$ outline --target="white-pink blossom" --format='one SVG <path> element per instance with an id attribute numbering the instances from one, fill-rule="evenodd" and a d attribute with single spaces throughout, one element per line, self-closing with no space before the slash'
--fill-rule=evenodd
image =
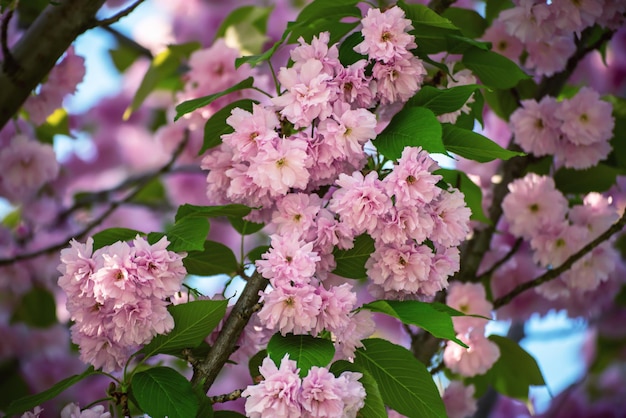
<path id="1" fill-rule="evenodd" d="M 361 31 L 364 38 L 363 42 L 356 46 L 355 51 L 365 55 L 368 55 L 370 59 L 378 60 L 386 63 L 403 56 L 410 50 L 416 48 L 414 37 L 407 32 L 413 28 L 410 20 L 405 18 L 405 14 L 403 10 L 396 5 L 382 12 L 376 8 L 369 9 L 367 15 L 361 21 L 363 27 Z"/>

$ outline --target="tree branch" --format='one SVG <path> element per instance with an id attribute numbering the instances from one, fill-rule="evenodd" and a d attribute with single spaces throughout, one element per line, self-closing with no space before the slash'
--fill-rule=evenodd
<path id="1" fill-rule="evenodd" d="M 143 3 L 144 0 L 137 0 L 137 1 L 125 9 L 124 9 L 113 16 L 109 18 L 105 19 L 99 20 L 94 19 L 89 28 L 93 28 L 99 26 L 108 26 L 117 22 L 124 17 L 125 17 L 135 10 L 139 5 Z"/>
<path id="2" fill-rule="evenodd" d="M 615 234 L 623 230 L 626 223 L 626 210 L 621 218 L 602 234 L 567 259 L 563 264 L 556 268 L 550 270 L 538 277 L 528 282 L 520 284 L 511 291 L 493 302 L 494 310 L 509 303 L 513 298 L 527 290 L 534 288 L 540 285 L 555 279 L 570 268 L 579 260 L 598 246 L 609 239 Z"/>
<path id="3" fill-rule="evenodd" d="M 234 351 L 239 337 L 258 305 L 260 291 L 264 290 L 269 282 L 256 271 L 250 278 L 233 308 L 209 353 L 206 358 L 194 368 L 194 372 L 191 382 L 196 387 L 201 387 L 205 393 L 206 393 L 213 383 L 223 366 Z"/>
<path id="4" fill-rule="evenodd" d="M 86 236 L 89 232 L 99 225 L 115 211 L 120 206 L 129 202 L 141 192 L 152 180 L 169 171 L 184 149 L 190 136 L 187 134 L 177 147 L 168 163 L 150 175 L 144 177 L 135 190 L 121 200 L 111 202 L 107 209 L 95 219 L 88 223 L 79 233 L 69 237 L 59 243 L 34 251 L 16 255 L 11 258 L 0 259 L 0 266 L 7 265 L 20 261 L 35 258 L 42 255 L 62 250 L 67 247 L 68 242 L 72 239 L 81 239 Z"/>
<path id="5" fill-rule="evenodd" d="M 230 393 L 211 397 L 209 398 L 212 404 L 218 403 L 222 403 L 235 400 L 239 398 L 240 398 L 242 393 L 245 389 L 237 389 Z"/>
<path id="6" fill-rule="evenodd" d="M 10 53 L 16 64 L 15 68 L 4 68 L 0 74 L 0 130 L 15 115 L 33 90 L 45 77 L 54 66 L 59 58 L 68 48 L 75 39 L 88 28 L 89 23 L 93 21 L 97 12 L 106 0 L 60 0 L 47 6 L 13 47 Z"/>

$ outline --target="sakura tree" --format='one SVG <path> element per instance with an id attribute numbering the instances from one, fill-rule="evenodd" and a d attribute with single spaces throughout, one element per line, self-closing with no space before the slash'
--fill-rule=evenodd
<path id="1" fill-rule="evenodd" d="M 0 227 L 0 389 L 0 410 L 7 416 L 36 417 L 409 417 L 532 416 L 536 405 L 529 388 L 547 384 L 536 361 L 521 345 L 526 320 L 558 311 L 586 322 L 585 376 L 555 397 L 541 416 L 618 416 L 625 407 L 624 251 L 626 147 L 623 138 L 626 120 L 625 3 L 608 0 L 486 0 L 373 3 L 344 0 L 255 2 L 169 1 L 1 1 L 0 190 L 5 214 Z M 75 44 L 85 31 L 108 32 L 117 45 L 108 52 L 124 87 L 84 111 L 72 111 L 66 101 L 84 86 L 89 69 Z M 151 6 L 168 18 L 131 36 L 118 29 L 118 21 L 145 13 Z M 508 335 L 492 334 L 489 324 L 495 319 L 508 325 Z M 75 143 L 69 152 L 60 152 L 63 140 Z"/>

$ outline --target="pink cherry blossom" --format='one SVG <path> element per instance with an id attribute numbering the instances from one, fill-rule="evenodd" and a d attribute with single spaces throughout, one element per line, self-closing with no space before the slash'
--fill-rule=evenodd
<path id="1" fill-rule="evenodd" d="M 278 201 L 276 205 L 276 209 L 272 216 L 270 228 L 275 229 L 277 234 L 284 235 L 294 235 L 298 237 L 306 238 L 308 231 L 314 226 L 317 213 L 320 211 L 322 205 L 321 200 L 316 194 L 296 193 L 290 193 Z"/>
<path id="2" fill-rule="evenodd" d="M 331 200 L 329 204 L 329 208 L 340 216 L 342 222 L 349 226 L 358 235 L 366 231 L 371 231 L 375 229 L 379 218 L 387 212 L 391 206 L 391 200 L 384 191 L 382 183 L 378 178 L 378 175 L 374 170 L 365 176 L 359 172 L 354 172 L 351 177 L 345 174 L 340 174 L 337 184 L 340 188 L 334 192 Z"/>
<path id="3" fill-rule="evenodd" d="M 266 253 L 262 255 L 263 260 L 257 260 L 256 264 L 259 272 L 265 277 L 269 279 L 273 286 L 285 286 L 291 284 L 303 285 L 309 284 L 316 270 L 316 262 L 321 259 L 316 252 L 312 251 L 313 247 L 313 242 L 306 243 L 300 240 L 295 235 L 272 235 L 271 246 L 270 250 Z"/>
<path id="4" fill-rule="evenodd" d="M 278 416 L 288 418 L 298 418 L 302 416 L 302 408 L 300 402 L 300 391 L 302 382 L 298 374 L 299 370 L 295 361 L 288 359 L 290 355 L 286 354 L 281 361 L 279 369 L 270 358 L 266 356 L 258 370 L 265 379 L 256 385 L 249 386 L 242 392 L 242 397 L 246 398 L 245 409 L 247 416 L 251 418 L 269 418 Z"/>
<path id="5" fill-rule="evenodd" d="M 607 141 L 611 138 L 615 122 L 612 116 L 612 104 L 601 100 L 599 94 L 591 88 L 583 87 L 575 96 L 570 99 L 564 100 L 561 105 L 557 110 L 555 116 L 562 121 L 561 131 L 562 131 L 567 140 L 577 145 L 590 145 L 602 142 Z"/>
<path id="6" fill-rule="evenodd" d="M 547 225 L 553 225 L 564 221 L 568 208 L 568 203 L 564 196 L 556 189 L 553 178 L 530 173 L 523 178 L 511 182 L 508 187 L 510 192 L 504 199 L 502 205 L 505 218 L 510 223 L 510 230 L 513 235 L 530 238 Z"/>
<path id="7" fill-rule="evenodd" d="M 526 45 L 528 56 L 524 64 L 526 68 L 533 69 L 535 75 L 542 76 L 550 76 L 564 69 L 568 59 L 576 50 L 576 46 L 571 36 L 554 36 L 549 39 L 529 42 Z"/>
<path id="8" fill-rule="evenodd" d="M 466 283 L 454 282 L 448 287 L 446 301 L 447 305 L 468 315 L 479 315 L 487 318 L 491 318 L 492 304 L 486 298 L 486 293 L 482 284 L 476 283 Z M 487 323 L 487 319 L 469 316 L 456 316 L 452 318 L 455 329 L 457 333 L 462 334 L 468 333 L 473 329 L 484 329 Z"/>
<path id="9" fill-rule="evenodd" d="M 265 303 L 258 315 L 267 328 L 280 331 L 283 336 L 288 333 L 301 334 L 305 334 L 310 332 L 315 328 L 322 303 L 321 297 L 316 293 L 316 289 L 311 285 L 305 285 L 298 287 L 286 286 L 282 287 L 278 287 L 269 292 L 261 292 L 261 301 Z"/>
<path id="10" fill-rule="evenodd" d="M 520 145 L 524 151 L 539 156 L 554 154 L 559 146 L 559 142 L 561 121 L 554 116 L 556 111 L 560 105 L 555 99 L 549 96 L 545 96 L 538 104 L 534 99 L 521 100 L 521 106 L 512 113 L 510 117 L 510 123 L 514 136 L 515 142 Z"/>
<path id="11" fill-rule="evenodd" d="M 307 375 L 302 381 L 302 387 L 301 398 L 303 413 L 303 417 L 311 418 L 324 417 L 338 417 L 343 416 L 343 409 L 344 405 L 337 378 L 325 368 L 314 366 L 309 371 Z"/>
<path id="12" fill-rule="evenodd" d="M 388 63 L 376 62 L 373 68 L 373 77 L 376 81 L 377 89 L 377 96 L 383 105 L 399 102 L 405 102 L 415 94 L 421 87 L 424 77 L 427 73 L 421 60 L 409 53 L 407 56 L 396 59 Z"/>
<path id="13" fill-rule="evenodd" d="M 387 63 L 405 55 L 408 50 L 416 48 L 413 35 L 406 33 L 413 28 L 409 19 L 405 19 L 405 12 L 396 5 L 382 12 L 378 9 L 373 8 L 369 9 L 367 15 L 361 21 L 364 41 L 355 47 L 355 51 L 365 55 L 368 55 L 370 59 L 378 60 Z"/>
<path id="14" fill-rule="evenodd" d="M 431 158 L 429 154 L 420 147 L 405 147 L 402 154 L 393 170 L 383 181 L 385 188 L 390 196 L 395 196 L 397 206 L 413 207 L 420 204 L 429 203 L 441 193 L 441 189 L 435 185 L 441 180 L 441 176 L 432 173 L 439 168 L 438 164 Z"/>
<path id="15" fill-rule="evenodd" d="M 48 182 L 53 180 L 59 175 L 59 167 L 53 147 L 22 135 L 17 135 L 12 140 L 9 146 L 0 150 L 0 166 L 2 170 L 0 174 L 0 194 L 12 201 L 21 201 L 33 195 Z"/>
<path id="16" fill-rule="evenodd" d="M 332 286 L 326 289 L 322 286 L 318 287 L 317 291 L 321 298 L 322 303 L 320 309 L 320 314 L 313 334 L 318 334 L 325 329 L 331 332 L 335 333 L 339 332 L 347 327 L 350 321 L 350 313 L 355 307 L 357 300 L 356 294 L 353 290 L 351 285 L 346 282 L 339 286 Z"/>
<path id="17" fill-rule="evenodd" d="M 330 32 L 323 32 L 318 35 L 313 36 L 310 44 L 307 44 L 301 36 L 298 40 L 299 45 L 290 52 L 290 56 L 294 62 L 293 68 L 300 69 L 309 59 L 314 59 L 322 63 L 323 72 L 332 75 L 342 67 L 338 58 L 339 52 L 336 44 L 329 47 Z"/>
<path id="18" fill-rule="evenodd" d="M 477 410 L 477 401 L 475 397 L 474 398 L 475 388 L 473 385 L 465 386 L 462 382 L 454 380 L 447 386 L 442 397 L 448 418 L 465 418 L 473 416 Z"/>
<path id="19" fill-rule="evenodd" d="M 432 241 L 447 247 L 451 247 L 456 246 L 466 239 L 470 231 L 470 222 L 471 210 L 466 206 L 464 194 L 457 189 L 452 188 L 441 193 L 433 203 L 433 211 L 435 222 L 433 233 L 430 237 Z"/>
<path id="20" fill-rule="evenodd" d="M 549 6 L 542 1 L 532 0 L 519 0 L 519 5 L 509 9 L 503 10 L 498 17 L 505 25 L 508 33 L 525 43 L 531 41 L 536 41 L 548 39 L 553 35 L 554 29 L 549 22 L 552 16 Z"/>
<path id="21" fill-rule="evenodd" d="M 500 356 L 500 351 L 498 346 L 490 340 L 484 337 L 482 329 L 474 331 L 469 334 L 460 334 L 456 337 L 470 347 L 467 349 L 452 341 L 448 341 L 445 348 L 443 356 L 444 364 L 453 372 L 465 377 L 471 377 L 484 374 L 493 366 Z"/>
<path id="22" fill-rule="evenodd" d="M 233 109 L 226 121 L 234 130 L 233 133 L 222 135 L 222 139 L 233 151 L 233 160 L 249 160 L 255 155 L 264 144 L 278 138 L 278 134 L 275 129 L 280 125 L 278 119 L 275 113 L 268 109 L 255 103 L 251 113 L 239 108 Z"/>
<path id="23" fill-rule="evenodd" d="M 111 418 L 111 414 L 107 411 L 105 412 L 104 406 L 100 405 L 96 405 L 90 408 L 85 409 L 81 411 L 80 407 L 74 403 L 70 403 L 64 407 L 61 411 L 60 418 Z"/>

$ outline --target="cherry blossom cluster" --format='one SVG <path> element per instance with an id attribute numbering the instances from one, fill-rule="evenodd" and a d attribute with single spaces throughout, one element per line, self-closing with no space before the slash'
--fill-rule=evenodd
<path id="1" fill-rule="evenodd" d="M 473 416 L 477 410 L 477 401 L 474 396 L 475 392 L 475 387 L 472 385 L 466 386 L 460 381 L 453 380 L 446 388 L 442 397 L 448 418 L 464 418 Z"/>
<path id="2" fill-rule="evenodd" d="M 259 369 L 263 379 L 260 383 L 248 386 L 242 394 L 246 399 L 245 408 L 246 416 L 253 418 L 268 418 L 272 417 L 299 418 L 335 417 L 350 418 L 356 417 L 358 411 L 363 407 L 366 394 L 362 384 L 358 380 L 362 377 L 361 373 L 347 371 L 336 377 L 326 368 L 314 366 L 310 369 L 306 377 L 301 378 L 295 361 L 289 359 L 289 355 L 285 354 L 278 368 L 270 358 L 266 357 Z"/>
<path id="3" fill-rule="evenodd" d="M 444 364 L 453 372 L 466 377 L 471 377 L 486 373 L 498 359 L 500 355 L 499 347 L 493 342 L 485 337 L 485 328 L 487 324 L 487 318 L 491 318 L 492 305 L 486 298 L 486 293 L 482 284 L 453 282 L 448 289 L 446 303 L 453 308 L 467 315 L 478 315 L 482 317 L 470 316 L 458 316 L 452 318 L 454 327 L 457 334 L 457 338 L 470 347 L 465 348 L 452 341 L 448 341 L 443 356 Z"/>
<path id="4" fill-rule="evenodd" d="M 83 361 L 106 371 L 113 371 L 122 368 L 129 357 L 140 345 L 148 343 L 155 335 L 168 333 L 174 326 L 173 318 L 167 310 L 168 298 L 174 295 L 179 289 L 187 273 L 181 261 L 185 254 L 178 254 L 166 249 L 169 243 L 166 237 L 151 245 L 143 238 L 139 236 L 130 244 L 120 241 L 93 251 L 93 239 L 89 238 L 85 244 L 72 240 L 71 247 L 61 251 L 61 263 L 58 268 L 62 275 L 57 282 L 67 295 L 66 307 L 74 323 L 71 329 L 72 341 L 80 347 L 80 356 Z"/>
<path id="5" fill-rule="evenodd" d="M 104 406 L 98 405 L 82 410 L 80 408 L 76 403 L 69 403 L 60 411 L 60 418 L 110 418 L 112 417 L 111 413 L 105 410 Z M 44 409 L 38 406 L 31 412 L 30 411 L 22 414 L 21 418 L 39 418 Z"/>
<path id="6" fill-rule="evenodd" d="M 558 101 L 554 97 L 546 96 L 538 102 L 532 99 L 521 101 L 522 107 L 518 108 L 510 117 L 511 128 L 516 141 L 524 151 L 531 153 L 537 156 L 554 155 L 558 164 L 569 168 L 584 169 L 593 166 L 607 157 L 611 150 L 609 141 L 612 137 L 615 121 L 612 115 L 612 105 L 608 102 L 601 100 L 599 94 L 593 89 L 583 87 L 576 95 L 569 99 Z"/>
<path id="7" fill-rule="evenodd" d="M 84 58 L 75 54 L 73 47 L 70 47 L 66 52 L 62 60 L 55 66 L 51 70 L 45 83 L 42 84 L 36 95 L 30 96 L 24 104 L 24 109 L 28 112 L 30 120 L 37 125 L 43 124 L 46 120 L 48 116 L 58 109 L 62 107 L 64 97 L 75 92 L 79 83 L 81 83 L 85 75 L 85 62 Z"/>
<path id="8" fill-rule="evenodd" d="M 406 101 L 419 89 L 426 72 L 421 61 L 408 50 L 416 47 L 413 36 L 407 33 L 413 27 L 400 8 L 394 7 L 383 12 L 371 8 L 362 22 L 363 41 L 354 50 L 368 57 L 347 66 L 340 64 L 337 44 L 329 46 L 330 34 L 324 32 L 313 38 L 309 45 L 301 38 L 297 47 L 289 52 L 294 65 L 279 69 L 277 79 L 284 91 L 268 105 L 255 105 L 250 112 L 236 108 L 226 121 L 235 132 L 222 136 L 222 144 L 203 158 L 202 167 L 210 171 L 207 177 L 207 195 L 218 203 L 236 202 L 264 209 L 256 215 L 266 220 L 276 200 L 291 191 L 310 191 L 332 184 L 340 174 L 362 169 L 366 160 L 363 145 L 376 136 L 377 118 L 369 109 L 384 105 Z M 372 66 L 372 75 L 365 74 L 367 66 Z"/>
<path id="9" fill-rule="evenodd" d="M 509 185 L 509 193 L 505 198 L 502 205 L 505 219 L 509 225 L 509 230 L 514 236 L 522 238 L 530 243 L 534 262 L 543 268 L 552 268 L 560 266 L 571 256 L 605 231 L 618 219 L 617 211 L 610 203 L 609 199 L 598 193 L 590 193 L 584 197 L 583 203 L 570 206 L 563 194 L 556 189 L 554 180 L 550 177 L 530 173 L 523 178 L 516 180 Z M 557 279 L 536 288 L 539 293 L 549 299 L 569 296 L 573 290 L 585 292 L 594 290 L 609 278 L 619 259 L 619 255 L 612 245 L 611 241 L 606 241 L 594 249 L 577 262 Z"/>
<path id="10" fill-rule="evenodd" d="M 574 35 L 579 36 L 583 30 L 596 24 L 607 28 L 616 29 L 622 25 L 626 8 L 624 2 L 609 0 L 587 0 L 581 1 L 559 0 L 554 1 L 536 0 L 519 0 L 515 7 L 502 11 L 491 27 L 485 33 L 483 38 L 493 43 L 495 50 L 513 60 L 517 61 L 524 50 L 528 53 L 523 64 L 527 68 L 533 70 L 536 75 L 551 75 L 563 69 L 566 62 L 576 49 Z"/>

